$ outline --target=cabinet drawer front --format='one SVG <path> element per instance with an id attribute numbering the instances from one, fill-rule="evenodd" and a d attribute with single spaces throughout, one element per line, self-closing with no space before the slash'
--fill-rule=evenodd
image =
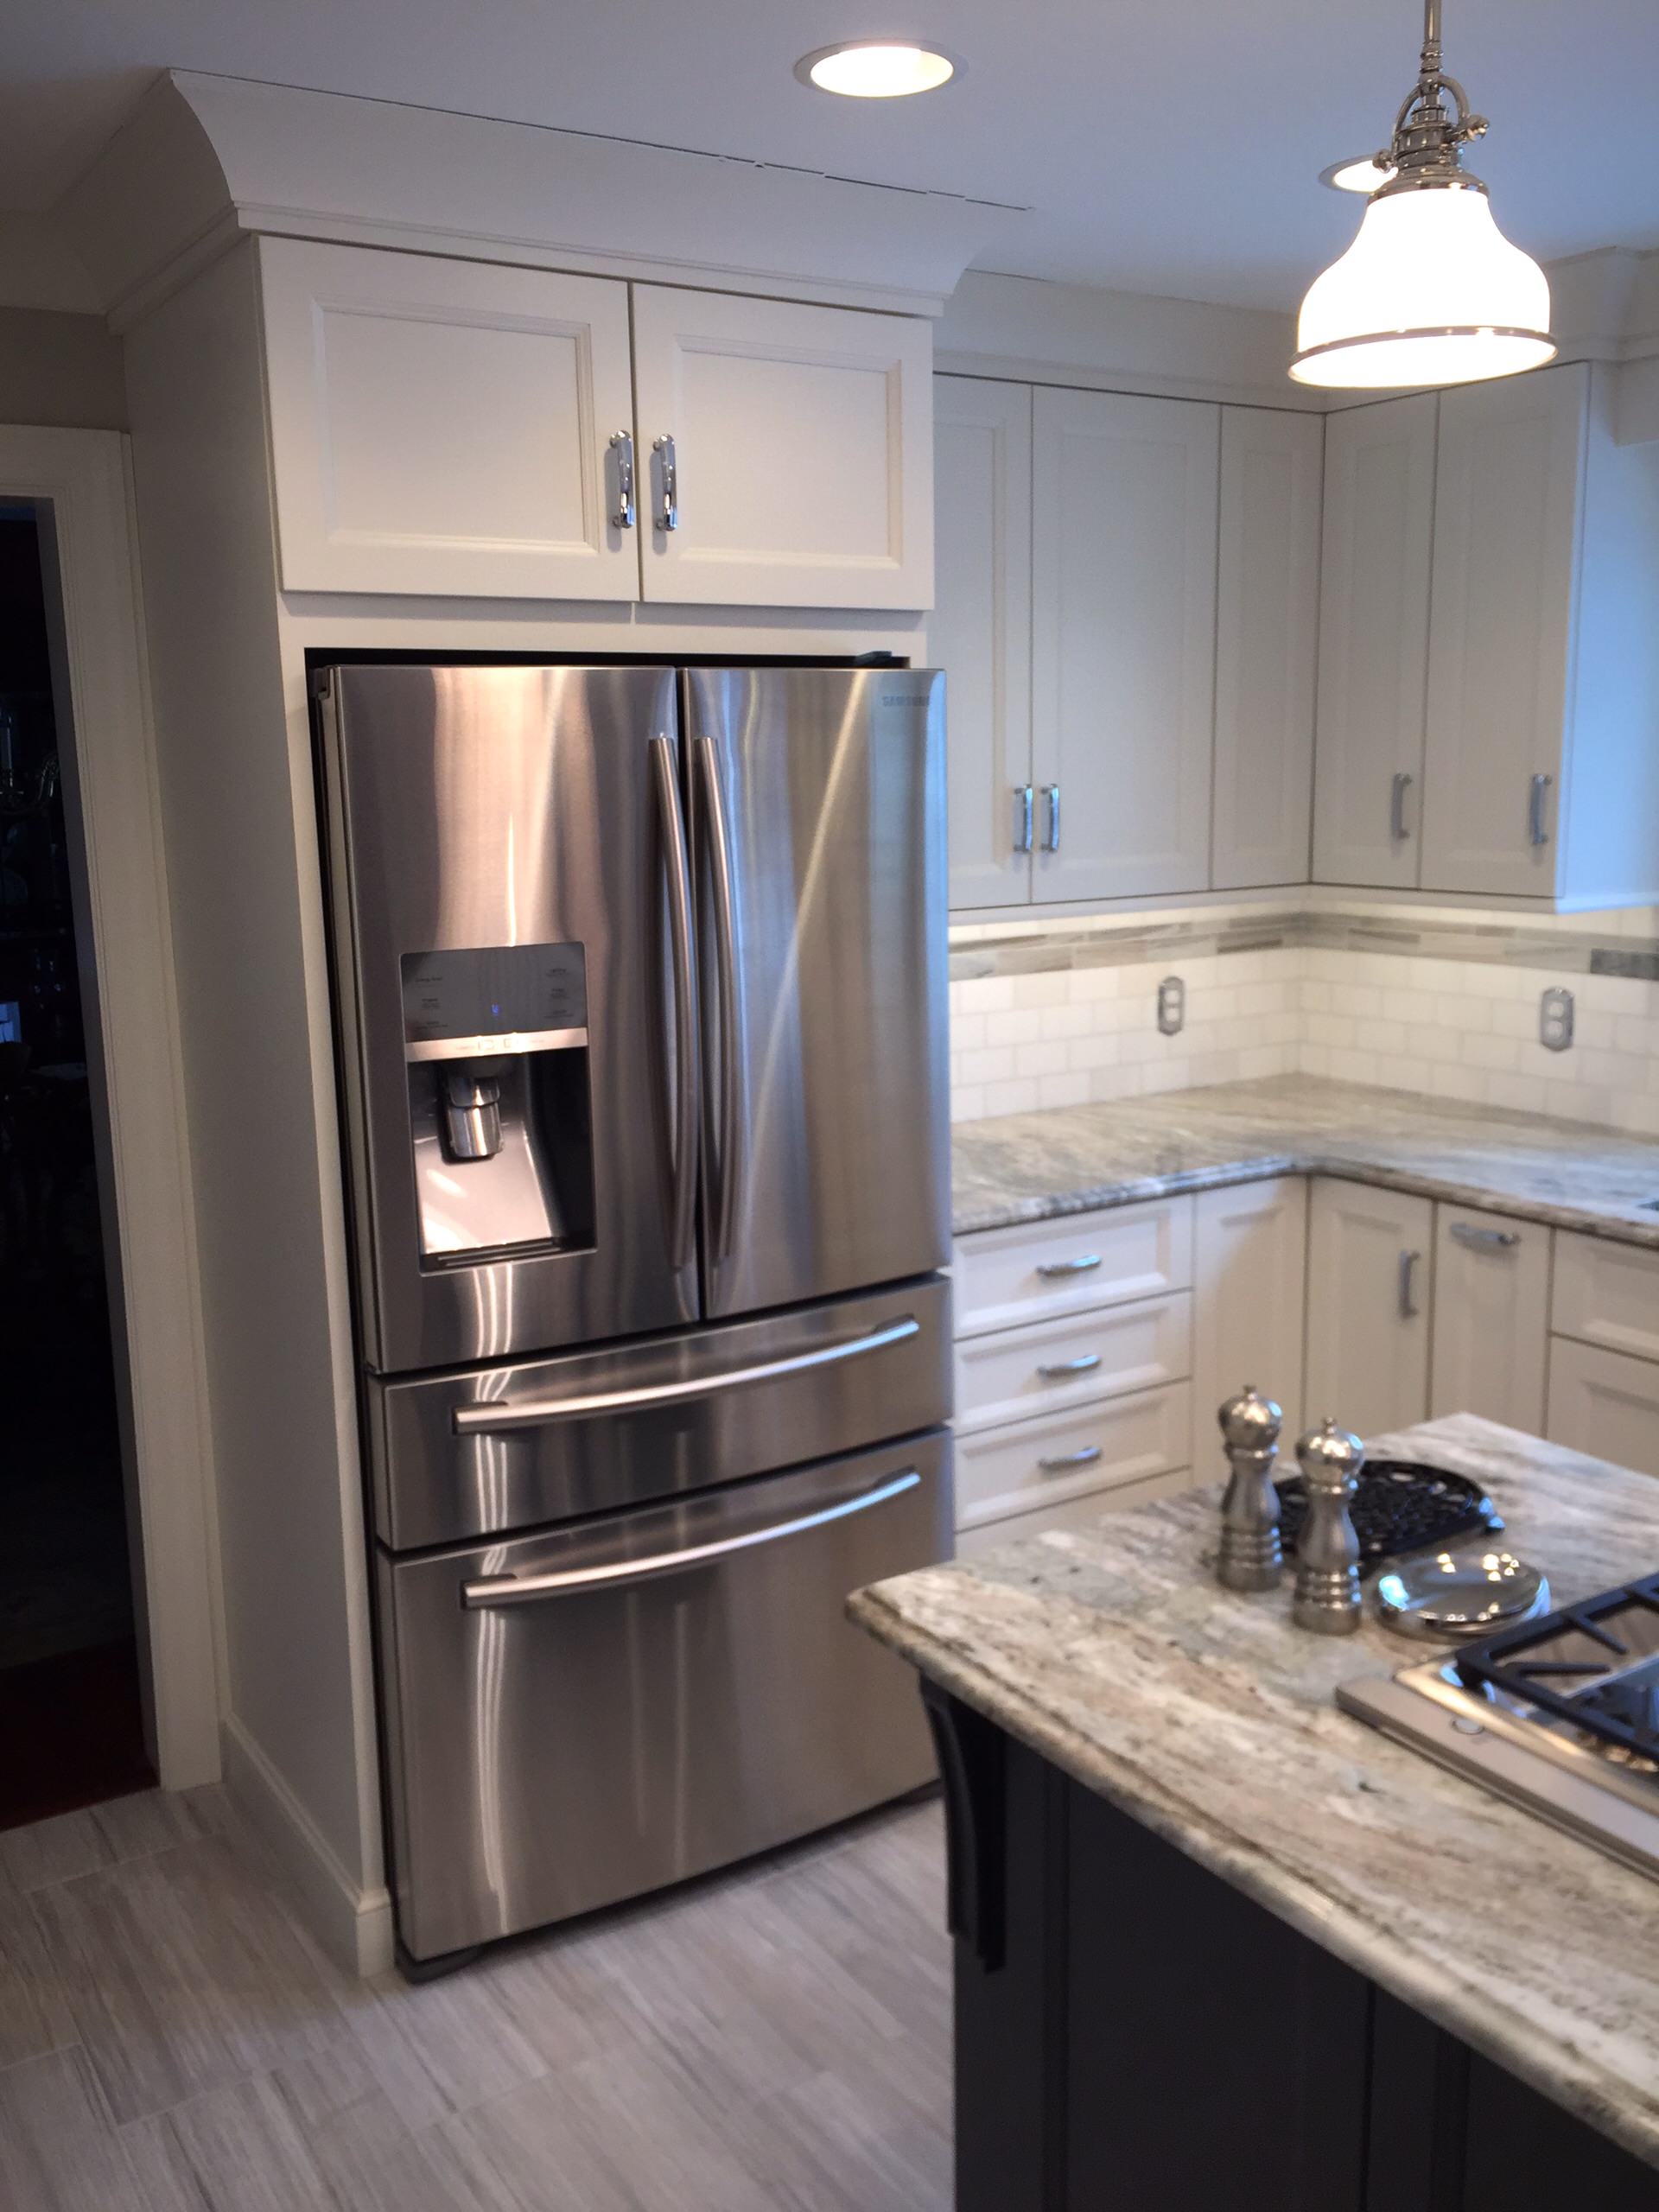
<path id="1" fill-rule="evenodd" d="M 1659 1253 L 1564 1230 L 1557 1234 L 1550 1326 L 1555 1332 L 1643 1358 L 1659 1360 Z"/>
<path id="2" fill-rule="evenodd" d="M 1087 1493 L 1065 1503 L 1033 1509 L 958 1531 L 955 1555 L 960 1559 L 973 1559 L 1002 1546 L 1053 1529 L 1085 1529 L 1096 1525 L 1106 1513 L 1128 1510 L 1151 1500 L 1178 1493 L 1192 1486 L 1192 1470 L 1184 1468 Z"/>
<path id="3" fill-rule="evenodd" d="M 1659 1478 L 1659 1365 L 1558 1337 L 1551 1341 L 1547 1434 L 1549 1440 L 1617 1465 Z"/>
<path id="4" fill-rule="evenodd" d="M 1109 1401 L 1071 1414 L 972 1433 L 958 1440 L 957 1457 L 957 1529 L 969 1529 L 1035 1507 L 1063 1503 L 1087 1494 L 1172 1471 L 1188 1464 L 1191 1427 L 1191 1388 L 1183 1382 Z"/>
<path id="5" fill-rule="evenodd" d="M 1191 1296 L 1180 1294 L 964 1340 L 956 1349 L 957 1433 L 1058 1411 L 1185 1378 L 1191 1370 Z"/>
<path id="6" fill-rule="evenodd" d="M 985 1232 L 961 1239 L 956 1247 L 957 1336 L 965 1337 L 990 1330 L 1143 1299 L 1191 1287 L 1192 1263 L 1192 1216 L 1191 1198 L 1180 1198 Z"/>

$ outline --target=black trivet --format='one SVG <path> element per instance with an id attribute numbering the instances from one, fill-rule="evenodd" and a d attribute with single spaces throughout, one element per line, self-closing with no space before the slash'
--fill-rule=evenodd
<path id="1" fill-rule="evenodd" d="M 1477 1483 L 1458 1473 L 1420 1463 L 1382 1460 L 1368 1463 L 1360 1473 L 1351 1510 L 1361 1548 L 1361 1571 L 1367 1573 L 1384 1559 L 1481 1532 L 1500 1532 L 1504 1524 Z M 1306 1516 L 1306 1484 L 1299 1473 L 1275 1484 L 1281 1503 L 1281 1536 L 1286 1554 L 1294 1554 Z"/>

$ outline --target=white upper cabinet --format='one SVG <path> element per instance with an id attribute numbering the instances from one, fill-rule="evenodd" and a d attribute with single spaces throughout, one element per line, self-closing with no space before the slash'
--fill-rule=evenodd
<path id="1" fill-rule="evenodd" d="M 1325 424 L 1322 582 L 1319 621 L 1313 879 L 1330 883 L 1409 888 L 1418 883 L 1423 799 L 1425 687 L 1434 515 L 1436 395 L 1427 393 L 1332 413 Z"/>
<path id="2" fill-rule="evenodd" d="M 1422 886 L 1432 890 L 1553 895 L 1557 878 L 1556 819 L 1566 722 L 1588 368 L 1581 365 L 1445 392 L 1440 400 L 1428 690 Z"/>
<path id="3" fill-rule="evenodd" d="M 639 442 L 644 597 L 679 603 L 884 609 L 930 607 L 933 599 L 931 327 L 915 318 L 641 284 L 633 287 L 634 370 Z"/>
<path id="4" fill-rule="evenodd" d="M 627 286 L 614 281 L 270 238 L 259 241 L 281 582 L 290 591 L 529 596 L 580 600 L 633 600 L 639 593 L 635 537 L 613 521 L 617 488 L 611 434 L 632 429 Z"/>
<path id="5" fill-rule="evenodd" d="M 1030 896 L 1031 861 L 1024 830 L 1025 794 L 1031 790 L 1031 389 L 1027 385 L 953 377 L 935 378 L 936 605 L 928 629 L 928 659 L 947 671 L 948 779 L 951 906 L 976 908 L 1024 903 Z"/>
<path id="6" fill-rule="evenodd" d="M 1227 406 L 1222 410 L 1217 626 L 1213 848 L 1211 881 L 1216 889 L 1303 883 L 1308 877 L 1319 575 L 1323 423 L 1318 416 Z"/>
<path id="7" fill-rule="evenodd" d="M 1208 884 L 1214 691 L 1219 407 L 1210 404 L 1042 388 L 1035 395 L 1033 452 L 1033 758 L 1037 791 L 1036 895 L 1047 900 L 1190 892 Z"/>

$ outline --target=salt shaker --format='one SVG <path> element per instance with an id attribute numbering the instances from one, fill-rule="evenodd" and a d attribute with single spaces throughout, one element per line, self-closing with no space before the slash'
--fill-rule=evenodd
<path id="1" fill-rule="evenodd" d="M 1232 1473 L 1223 1502 L 1217 1578 L 1224 1586 L 1236 1591 L 1264 1591 L 1276 1586 L 1281 1575 L 1283 1559 L 1279 1528 L 1280 1505 L 1271 1476 L 1283 1418 L 1280 1407 L 1247 1385 L 1243 1394 L 1222 1405 L 1217 1415 Z"/>
<path id="2" fill-rule="evenodd" d="M 1299 1542 L 1292 1617 L 1297 1626 L 1323 1635 L 1346 1635 L 1358 1629 L 1361 1619 L 1360 1546 L 1350 1508 L 1365 1454 L 1360 1440 L 1326 1417 L 1321 1426 L 1301 1438 L 1295 1449 L 1306 1491 L 1306 1518 Z"/>

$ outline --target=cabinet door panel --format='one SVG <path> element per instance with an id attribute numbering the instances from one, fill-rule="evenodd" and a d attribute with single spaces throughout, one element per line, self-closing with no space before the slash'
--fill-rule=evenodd
<path id="1" fill-rule="evenodd" d="M 1333 412 L 1326 421 L 1317 711 L 1313 879 L 1339 884 L 1412 887 L 1418 881 L 1435 453 L 1436 395 L 1429 393 Z M 1395 779 L 1408 778 L 1395 803 Z"/>
<path id="2" fill-rule="evenodd" d="M 1031 389 L 1025 385 L 953 377 L 935 378 L 935 463 L 936 605 L 928 630 L 930 663 L 946 671 L 951 906 L 969 908 L 1025 903 L 1030 897 L 1031 858 L 1018 847 L 1014 793 L 1031 784 Z"/>
<path id="3" fill-rule="evenodd" d="M 618 282 L 277 238 L 259 240 L 281 575 L 285 589 L 633 601 L 639 594 L 636 532 L 615 526 L 616 482 L 607 441 L 632 425 L 626 286 Z"/>
<path id="4" fill-rule="evenodd" d="M 1428 1199 L 1321 1178 L 1312 1187 L 1308 1249 L 1308 1314 L 1306 1400 L 1311 1417 L 1330 1414 L 1365 1440 L 1427 1417 L 1433 1211 Z"/>
<path id="5" fill-rule="evenodd" d="M 1541 1432 L 1545 1410 L 1544 1382 L 1549 1295 L 1550 1231 L 1535 1223 L 1444 1205 L 1437 1209 L 1430 1416 L 1471 1412 L 1536 1435 Z"/>
<path id="6" fill-rule="evenodd" d="M 1620 1465 L 1659 1477 L 1659 1365 L 1558 1337 L 1550 1339 L 1548 1440 Z"/>
<path id="7" fill-rule="evenodd" d="M 1284 1414 L 1283 1446 L 1285 1455 L 1304 1425 L 1303 1376 L 1307 1185 L 1299 1176 L 1203 1192 L 1196 1199 L 1193 1470 L 1219 1478 L 1224 1471 L 1216 1415 L 1219 1407 L 1250 1382 L 1280 1404 Z"/>
<path id="8" fill-rule="evenodd" d="M 1308 877 L 1319 598 L 1323 423 L 1316 416 L 1227 406 L 1222 414 L 1212 886 L 1217 889 L 1304 882 Z"/>
<path id="9" fill-rule="evenodd" d="M 1213 725 L 1219 408 L 1208 404 L 1042 389 L 1035 397 L 1033 443 L 1033 756 L 1038 783 L 1061 791 L 1058 850 L 1043 849 L 1048 822 L 1039 791 L 1035 893 L 1042 900 L 1187 892 L 1207 885 Z"/>
<path id="10" fill-rule="evenodd" d="M 1553 896 L 1557 880 L 1556 817 L 1562 765 L 1588 369 L 1584 364 L 1446 392 L 1440 398 L 1428 678 L 1422 886 L 1427 889 Z M 1535 842 L 1530 782 L 1538 774 L 1552 778 Z"/>
<path id="11" fill-rule="evenodd" d="M 645 597 L 678 603 L 921 609 L 932 604 L 931 329 L 920 319 L 648 285 L 633 287 L 634 361 L 643 475 L 651 496 L 642 518 Z M 674 440 L 677 526 L 661 527 L 666 480 L 656 440 Z"/>

